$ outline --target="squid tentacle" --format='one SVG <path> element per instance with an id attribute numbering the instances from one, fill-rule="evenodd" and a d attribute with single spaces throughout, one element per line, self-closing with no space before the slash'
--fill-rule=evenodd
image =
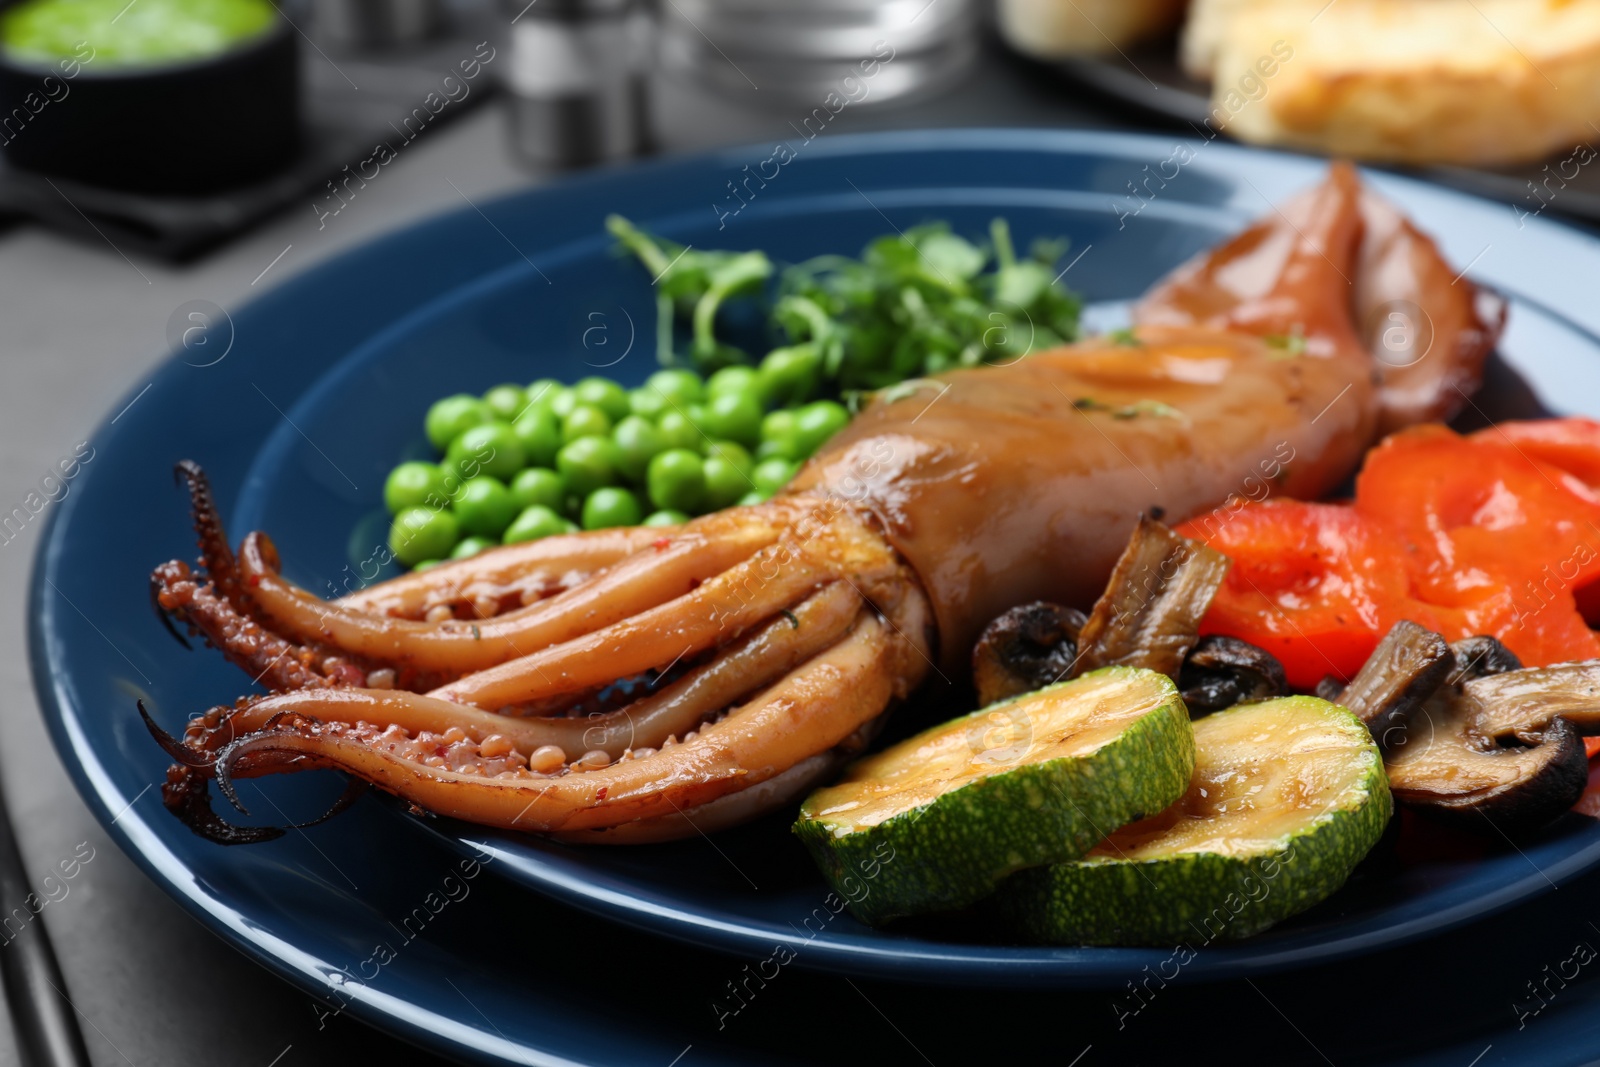
<path id="1" fill-rule="evenodd" d="M 192 646 L 188 639 L 178 628 L 174 619 L 174 614 L 161 604 L 161 595 L 167 585 L 161 568 L 157 568 L 151 575 L 148 582 L 148 596 L 153 611 L 168 633 L 186 650 L 192 650 Z M 174 560 L 169 566 L 176 565 L 188 567 Z M 181 580 L 174 574 L 174 580 Z"/>
<path id="2" fill-rule="evenodd" d="M 176 813 L 198 835 L 219 844 L 253 844 L 277 839 L 292 829 L 307 829 L 321 824 L 342 813 L 370 789 L 370 784 L 360 779 L 352 779 L 339 796 L 322 815 L 312 819 L 280 826 L 239 826 L 228 822 L 216 814 L 211 805 L 208 786 L 210 779 L 189 773 L 182 765 L 169 768 L 167 781 L 163 785 L 163 798 L 166 807 Z"/>
<path id="3" fill-rule="evenodd" d="M 612 623 L 679 596 L 776 540 L 778 529 L 766 524 L 753 524 L 745 528 L 725 527 L 709 537 L 698 532 L 660 539 L 567 591 L 479 623 L 452 619 L 435 623 L 382 617 L 324 602 L 294 587 L 278 575 L 276 554 L 269 539 L 257 532 L 246 537 L 241 554 L 241 570 L 260 610 L 288 638 L 317 642 L 379 662 L 454 675 L 481 670 Z"/>
<path id="4" fill-rule="evenodd" d="M 136 706 L 141 718 L 148 731 L 163 750 L 181 766 L 191 768 L 209 768 L 213 758 L 196 748 L 185 744 L 165 731 L 153 720 L 145 706 L 143 699 L 137 699 Z"/>
<path id="5" fill-rule="evenodd" d="M 928 661 L 928 604 L 913 587 L 894 599 L 890 619 L 864 609 L 841 638 L 721 718 L 677 743 L 597 769 L 566 768 L 546 776 L 499 755 L 506 770 L 456 770 L 414 758 L 418 739 L 407 737 L 409 748 L 385 745 L 379 727 L 420 725 L 434 702 L 415 694 L 337 690 L 264 698 L 248 711 L 262 726 L 230 741 L 216 752 L 209 769 L 176 767 L 177 779 L 214 776 L 228 793 L 234 778 L 317 767 L 342 769 L 430 811 L 495 826 L 532 831 L 592 830 L 693 811 L 721 797 L 763 783 L 844 743 L 918 683 Z M 366 703 L 356 723 L 320 719 L 309 713 L 314 701 Z M 184 816 L 197 787 L 168 783 L 169 807 Z M 663 824 L 647 832 L 660 834 L 671 828 Z"/>
<path id="6" fill-rule="evenodd" d="M 657 749 L 670 737 L 682 736 L 730 704 L 791 671 L 838 641 L 864 607 L 860 597 L 847 583 L 835 581 L 793 608 L 792 619 L 781 616 L 681 679 L 609 713 L 574 717 L 510 717 L 431 697 L 407 693 L 349 689 L 284 694 L 251 701 L 228 714 L 214 716 L 183 745 L 164 734 L 155 735 L 172 757 L 190 766 L 209 767 L 216 752 L 241 736 L 266 728 L 273 718 L 288 711 L 329 722 L 395 724 L 414 736 L 423 732 L 442 734 L 455 728 L 476 744 L 498 734 L 525 755 L 552 744 L 571 756 L 601 750 L 614 760 L 633 749 Z M 145 717 L 153 733 L 159 729 Z"/>
<path id="7" fill-rule="evenodd" d="M 158 567 L 152 576 L 152 591 L 158 610 L 170 618 L 183 622 L 259 683 L 274 691 L 363 683 L 367 676 L 359 667 L 340 657 L 308 646 L 297 644 L 271 633 L 216 592 L 214 585 L 199 581 L 184 561 L 171 561 Z"/>
<path id="8" fill-rule="evenodd" d="M 897 579 L 903 570 L 891 548 L 859 516 L 835 509 L 833 521 L 784 536 L 685 595 L 605 627 L 456 680 L 432 692 L 432 696 L 491 709 L 576 691 L 659 667 L 723 643 L 774 617 L 782 608 L 841 575 L 854 575 L 850 582 L 868 596 L 878 584 Z M 759 514 L 766 505 L 739 510 Z M 803 510 L 817 502 L 798 501 Z"/>
<path id="9" fill-rule="evenodd" d="M 581 532 L 491 548 L 466 560 L 450 561 L 421 572 L 413 572 L 351 592 L 332 602 L 341 608 L 397 619 L 425 620 L 436 609 L 459 618 L 465 611 L 479 617 L 492 617 L 477 610 L 484 604 L 495 605 L 495 615 L 553 596 L 574 586 L 665 537 L 674 537 L 680 529 L 635 527 Z"/>
<path id="10" fill-rule="evenodd" d="M 604 828 L 553 833 L 552 838 L 576 844 L 628 845 L 666 842 L 700 834 L 708 834 L 740 825 L 777 810 L 789 807 L 832 776 L 844 765 L 861 753 L 879 732 L 884 716 L 872 720 L 832 749 L 803 760 L 772 778 L 690 809 Z"/>
<path id="11" fill-rule="evenodd" d="M 183 459 L 174 466 L 174 478 L 186 486 L 190 499 L 192 521 L 201 554 L 201 561 L 209 577 L 221 595 L 243 611 L 246 606 L 241 602 L 237 563 L 228 541 L 208 478 L 201 466 L 192 460 Z"/>
<path id="12" fill-rule="evenodd" d="M 818 752 L 837 745 L 878 714 L 920 674 L 910 640 L 875 615 L 862 619 L 848 636 L 690 740 L 596 770 L 575 771 L 548 778 L 527 770 L 491 776 L 429 766 L 373 744 L 372 729 L 303 719 L 243 736 L 219 752 L 212 771 L 220 781 L 244 773 L 269 773 L 282 764 L 343 769 L 436 813 L 509 829 L 540 831 L 595 829 L 689 809 L 771 778 Z"/>

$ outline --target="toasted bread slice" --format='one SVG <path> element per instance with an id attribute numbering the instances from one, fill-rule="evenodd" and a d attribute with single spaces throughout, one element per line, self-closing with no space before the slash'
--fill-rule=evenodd
<path id="1" fill-rule="evenodd" d="M 1182 68 L 1189 76 L 1202 81 L 1212 80 L 1218 49 L 1232 21 L 1240 12 L 1274 0 L 1192 0 L 1180 39 L 1179 57 Z M 1304 5 L 1311 5 L 1306 16 L 1308 21 L 1327 0 L 1298 0 Z"/>
<path id="2" fill-rule="evenodd" d="M 1178 26 L 1187 0 L 999 0 L 998 15 L 1001 32 L 1011 47 L 1037 58 L 1047 59 L 1073 55 L 1109 53 L 1172 30 Z"/>
<path id="3" fill-rule="evenodd" d="M 1378 161 L 1494 165 L 1537 160 L 1600 136 L 1592 122 L 1600 120 L 1600 0 L 1337 0 L 1310 20 L 1304 0 L 1268 0 L 1238 9 L 1220 38 L 1213 66 L 1214 104 L 1229 103 L 1213 112 L 1215 124 L 1242 140 L 1298 147 Z M 1276 56 L 1276 69 L 1256 99 L 1238 100 L 1237 85 L 1243 73 L 1257 69 L 1262 56 Z"/>

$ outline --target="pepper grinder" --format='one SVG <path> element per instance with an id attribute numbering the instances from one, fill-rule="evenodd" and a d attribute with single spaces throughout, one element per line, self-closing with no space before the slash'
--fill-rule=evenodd
<path id="1" fill-rule="evenodd" d="M 640 0 L 507 0 L 502 8 L 510 14 L 509 55 L 504 81 L 510 96 L 509 111 L 513 149 L 525 162 L 541 168 L 567 168 L 614 161 L 642 154 L 649 145 L 645 87 L 652 17 Z"/>

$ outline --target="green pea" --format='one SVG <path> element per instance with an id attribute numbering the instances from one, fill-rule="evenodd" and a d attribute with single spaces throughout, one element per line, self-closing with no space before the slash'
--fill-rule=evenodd
<path id="1" fill-rule="evenodd" d="M 518 436 L 510 424 L 494 421 L 470 428 L 452 441 L 447 451 L 445 467 L 448 472 L 455 472 L 465 479 L 486 475 L 507 481 L 526 464 L 526 453 Z"/>
<path id="2" fill-rule="evenodd" d="M 614 484 L 618 477 L 615 461 L 615 446 L 608 437 L 584 437 L 565 445 L 556 456 L 556 468 L 564 479 L 568 493 L 583 498 L 596 489 Z"/>
<path id="3" fill-rule="evenodd" d="M 764 503 L 771 497 L 757 490 L 752 490 L 742 496 L 736 503 L 737 506 L 752 506 Z"/>
<path id="4" fill-rule="evenodd" d="M 505 545 L 535 540 L 569 531 L 570 523 L 554 511 L 540 504 L 524 509 L 505 531 L 502 540 Z"/>
<path id="5" fill-rule="evenodd" d="M 675 406 L 681 408 L 701 401 L 705 395 L 705 385 L 695 372 L 684 369 L 664 369 L 653 373 L 644 383 L 643 390 L 660 396 L 666 401 L 669 409 Z"/>
<path id="6" fill-rule="evenodd" d="M 527 404 L 531 407 L 551 408 L 557 398 L 569 392 L 569 387 L 556 379 L 544 378 L 529 384 L 525 390 Z"/>
<path id="7" fill-rule="evenodd" d="M 510 491 L 519 509 L 540 505 L 555 510 L 561 509 L 566 493 L 565 481 L 556 470 L 543 467 L 532 467 L 519 472 L 510 484 Z"/>
<path id="8" fill-rule="evenodd" d="M 751 393 L 727 393 L 713 397 L 706 410 L 703 427 L 712 438 L 730 439 L 753 447 L 758 443 L 763 415 L 762 405 Z"/>
<path id="9" fill-rule="evenodd" d="M 483 395 L 483 401 L 495 418 L 508 422 L 513 421 L 526 407 L 528 402 L 526 390 L 522 387 L 514 384 L 503 384 L 492 388 Z"/>
<path id="10" fill-rule="evenodd" d="M 555 454 L 564 443 L 561 421 L 544 405 L 532 405 L 511 426 L 523 448 L 525 460 L 529 463 L 547 467 L 554 462 Z"/>
<path id="11" fill-rule="evenodd" d="M 793 460 L 805 458 L 807 454 L 803 444 L 799 430 L 797 413 L 791 409 L 779 409 L 766 414 L 761 425 L 761 441 L 756 454 L 762 458 L 777 456 Z"/>
<path id="12" fill-rule="evenodd" d="M 500 542 L 484 537 L 473 536 L 463 539 L 450 554 L 450 559 L 456 560 L 469 558 L 489 548 L 496 546 Z"/>
<path id="13" fill-rule="evenodd" d="M 433 446 L 441 452 L 445 451 L 453 441 L 468 429 L 489 421 L 492 415 L 488 407 L 479 398 L 466 394 L 459 394 L 438 400 L 430 407 L 425 417 L 425 432 Z"/>
<path id="14" fill-rule="evenodd" d="M 389 545 L 395 556 L 404 563 L 414 566 L 428 560 L 437 560 L 447 555 L 457 542 L 460 533 L 458 520 L 449 510 L 427 507 L 410 507 L 399 512 L 395 517 L 389 533 Z"/>
<path id="15" fill-rule="evenodd" d="M 723 440 L 709 442 L 704 451 L 708 457 L 720 457 L 731 463 L 739 470 L 747 474 L 753 469 L 755 461 L 748 449 L 736 442 Z"/>
<path id="16" fill-rule="evenodd" d="M 434 560 L 426 560 L 415 565 L 412 569 L 416 572 L 423 572 L 439 565 L 445 561 L 436 559 Z"/>
<path id="17" fill-rule="evenodd" d="M 751 479 L 757 491 L 770 495 L 775 494 L 792 479 L 798 468 L 797 464 L 781 459 L 762 460 L 751 473 Z"/>
<path id="18" fill-rule="evenodd" d="M 631 415 L 617 424 L 612 436 L 617 449 L 615 458 L 619 469 L 630 480 L 637 482 L 644 478 L 650 459 L 666 447 L 663 435 L 654 425 L 641 416 Z"/>
<path id="19" fill-rule="evenodd" d="M 704 444 L 705 436 L 697 426 L 693 423 L 685 412 L 669 411 L 663 414 L 657 425 L 657 429 L 661 437 L 664 449 L 677 448 L 698 451 Z"/>
<path id="20" fill-rule="evenodd" d="M 612 419 L 599 407 L 587 404 L 578 404 L 562 421 L 562 437 L 564 443 L 570 443 L 584 437 L 603 437 L 609 435 L 612 429 Z"/>
<path id="21" fill-rule="evenodd" d="M 448 490 L 445 472 L 436 464 L 418 461 L 399 464 L 389 475 L 384 485 L 384 501 L 391 514 L 395 514 L 407 507 L 421 506 L 429 502 L 430 497 L 437 503 L 445 500 Z"/>
<path id="22" fill-rule="evenodd" d="M 663 509 L 652 513 L 644 519 L 642 525 L 649 527 L 663 527 L 680 525 L 689 521 L 691 517 L 684 512 L 670 509 Z"/>
<path id="23" fill-rule="evenodd" d="M 704 465 L 699 455 L 692 451 L 680 448 L 663 451 L 650 460 L 647 471 L 647 486 L 650 501 L 657 509 L 669 509 L 693 513 L 698 511 L 702 505 L 706 487 Z"/>
<path id="24" fill-rule="evenodd" d="M 558 419 L 564 419 L 578 404 L 577 394 L 573 389 L 563 386 L 559 391 L 552 391 L 546 405 Z"/>
<path id="25" fill-rule="evenodd" d="M 820 354 L 815 346 L 807 344 L 775 349 L 762 359 L 758 373 L 763 395 L 769 401 L 787 405 L 802 402 L 815 392 L 819 380 L 821 368 Z"/>
<path id="26" fill-rule="evenodd" d="M 706 502 L 709 509 L 718 510 L 733 504 L 751 489 L 752 481 L 750 475 L 729 459 L 721 455 L 711 455 L 703 462 Z"/>
<path id="27" fill-rule="evenodd" d="M 481 476 L 468 480 L 463 484 L 452 505 L 463 532 L 470 535 L 485 537 L 499 537 L 519 511 L 516 501 L 508 487 L 497 478 Z"/>
<path id="28" fill-rule="evenodd" d="M 796 413 L 796 434 L 804 450 L 804 454 L 808 456 L 847 424 L 851 418 L 848 412 L 839 402 L 820 400 L 801 407 Z"/>
<path id="29" fill-rule="evenodd" d="M 607 487 L 593 491 L 586 499 L 582 509 L 582 527 L 589 530 L 636 525 L 641 521 L 643 509 L 636 495 L 625 488 Z"/>
<path id="30" fill-rule="evenodd" d="M 653 422 L 672 409 L 665 397 L 646 388 L 641 388 L 630 391 L 629 396 L 630 413 Z"/>
<path id="31" fill-rule="evenodd" d="M 760 431 L 761 440 L 781 441 L 794 435 L 796 428 L 796 413 L 790 408 L 780 408 L 766 414 L 762 420 Z"/>
<path id="32" fill-rule="evenodd" d="M 631 412 L 627 390 L 615 381 L 593 375 L 581 380 L 572 387 L 578 404 L 596 407 L 603 411 L 612 422 L 619 421 Z"/>
<path id="33" fill-rule="evenodd" d="M 711 399 L 727 395 L 750 395 L 760 400 L 763 396 L 763 387 L 756 369 L 748 366 L 737 365 L 723 368 L 714 373 L 707 382 L 707 393 Z"/>

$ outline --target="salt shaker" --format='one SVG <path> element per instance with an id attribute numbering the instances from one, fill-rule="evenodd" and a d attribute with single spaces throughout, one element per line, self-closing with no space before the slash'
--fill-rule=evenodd
<path id="1" fill-rule="evenodd" d="M 509 58 L 503 77 L 511 98 L 509 109 L 513 150 L 528 163 L 541 167 L 572 167 L 624 159 L 647 150 L 648 128 L 644 81 L 648 65 L 650 15 L 641 0 L 507 0 L 502 8 L 510 15 Z"/>

